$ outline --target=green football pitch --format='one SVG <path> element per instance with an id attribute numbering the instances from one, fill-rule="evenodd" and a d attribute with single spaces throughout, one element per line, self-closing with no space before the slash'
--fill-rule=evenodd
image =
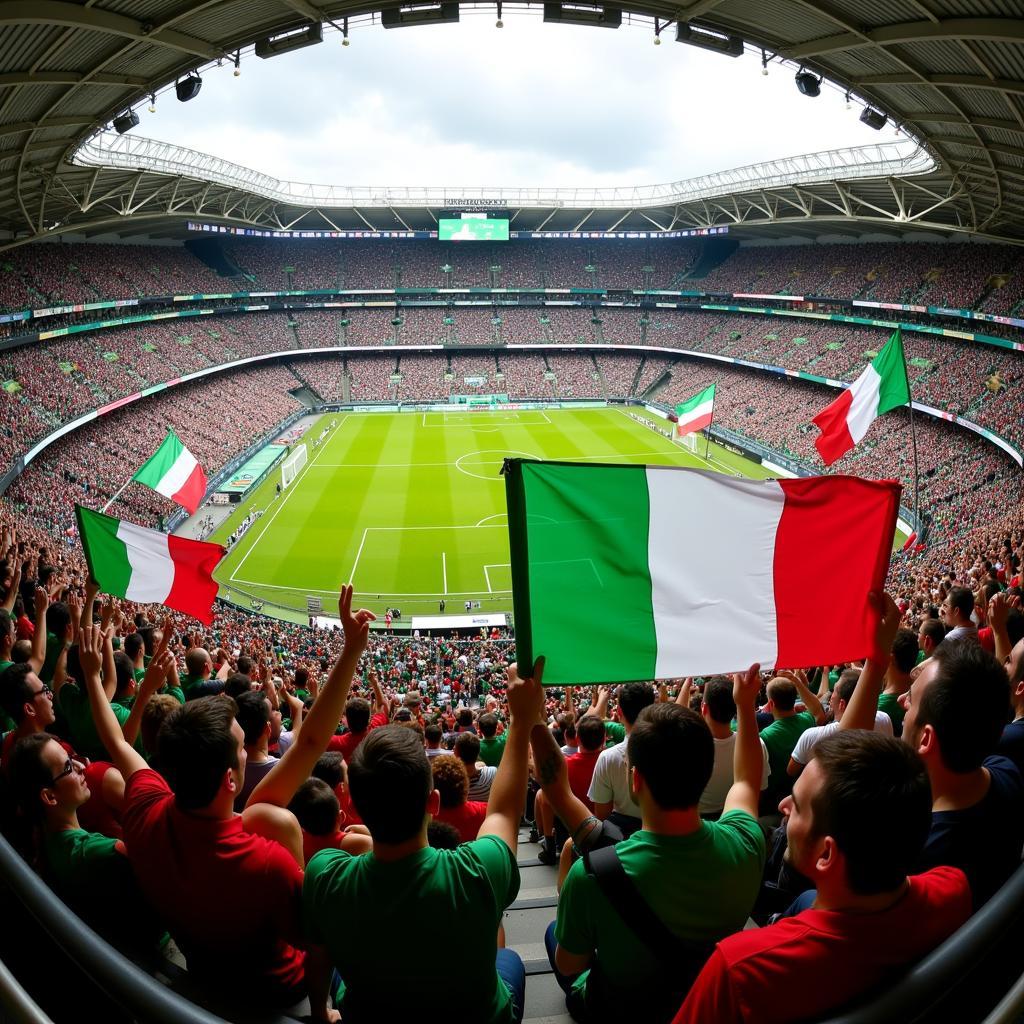
<path id="1" fill-rule="evenodd" d="M 304 621 L 308 597 L 320 597 L 326 614 L 336 615 L 336 595 L 341 584 L 352 580 L 360 603 L 382 616 L 385 607 L 399 607 L 404 619 L 413 614 L 436 614 L 443 598 L 448 613 L 464 612 L 467 600 L 486 612 L 511 611 L 512 603 L 504 482 L 499 472 L 505 456 L 703 467 L 730 474 L 762 478 L 771 474 L 759 465 L 712 443 L 707 463 L 701 438 L 695 455 L 635 420 L 622 408 L 600 409 L 326 414 L 305 434 L 309 460 L 289 487 L 277 496 L 278 466 L 212 536 L 222 542 L 251 509 L 265 510 L 217 567 L 221 595 L 243 604 L 260 599 L 267 613 Z M 312 443 L 333 420 L 336 424 L 317 447 Z"/>

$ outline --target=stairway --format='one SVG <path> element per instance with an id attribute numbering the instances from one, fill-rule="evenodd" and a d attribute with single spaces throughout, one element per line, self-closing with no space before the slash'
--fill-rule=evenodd
<path id="1" fill-rule="evenodd" d="M 524 1015 L 524 1024 L 570 1024 L 571 1020 L 565 1008 L 564 996 L 551 971 L 544 944 L 544 931 L 556 915 L 556 893 L 557 867 L 542 865 L 536 858 L 540 847 L 528 842 L 528 829 L 520 829 L 517 856 L 520 872 L 520 890 L 517 898 L 503 916 L 507 947 L 519 953 L 525 965 L 527 978 Z"/>

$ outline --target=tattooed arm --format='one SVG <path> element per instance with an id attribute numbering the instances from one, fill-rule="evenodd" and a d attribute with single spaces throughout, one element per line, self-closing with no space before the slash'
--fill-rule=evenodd
<path id="1" fill-rule="evenodd" d="M 571 792 L 565 760 L 551 730 L 544 723 L 536 723 L 531 731 L 530 740 L 535 766 L 536 777 L 552 808 L 565 825 L 577 845 L 585 845 L 585 840 L 598 821 L 583 802 Z"/>

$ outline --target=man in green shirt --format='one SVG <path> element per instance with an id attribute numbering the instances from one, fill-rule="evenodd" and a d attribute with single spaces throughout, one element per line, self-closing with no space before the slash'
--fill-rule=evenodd
<path id="1" fill-rule="evenodd" d="M 912 682 L 910 673 L 916 664 L 919 649 L 917 635 L 910 629 L 899 629 L 893 643 L 889 664 L 885 676 L 885 687 L 878 699 L 878 710 L 889 715 L 895 737 L 901 737 L 905 711 L 899 700 L 900 696 L 909 690 Z"/>
<path id="2" fill-rule="evenodd" d="M 700 819 L 699 801 L 714 766 L 714 743 L 708 727 L 699 714 L 676 703 L 656 703 L 642 709 L 627 739 L 632 793 L 641 810 L 642 829 L 615 847 L 618 859 L 637 895 L 679 945 L 668 950 L 648 934 L 639 934 L 614 905 L 584 859 L 576 862 L 568 872 L 560 897 L 557 919 L 545 935 L 548 952 L 571 1014 L 578 1021 L 670 1019 L 716 941 L 743 928 L 757 895 L 766 853 L 764 835 L 756 819 L 763 764 L 753 705 L 760 687 L 759 666 L 752 666 L 745 676 L 734 676 L 737 723 L 733 784 L 726 797 L 722 816 L 716 823 Z"/>
<path id="3" fill-rule="evenodd" d="M 480 760 L 490 767 L 497 767 L 501 762 L 507 738 L 507 732 L 497 733 L 499 721 L 497 715 L 489 712 L 479 717 L 478 726 L 481 735 L 480 748 Z"/>
<path id="4" fill-rule="evenodd" d="M 768 700 L 766 709 L 772 714 L 774 721 L 762 731 L 761 738 L 768 750 L 770 769 L 769 784 L 762 796 L 760 805 L 762 814 L 778 813 L 778 803 L 792 791 L 793 778 L 787 774 L 788 764 L 799 737 L 808 728 L 824 724 L 825 716 L 821 703 L 809 689 L 804 672 L 781 672 L 768 682 L 766 689 Z M 804 702 L 806 710 L 798 713 L 795 706 L 798 698 Z"/>
<path id="5" fill-rule="evenodd" d="M 431 770 L 418 734 L 395 724 L 372 730 L 355 750 L 348 770 L 351 799 L 373 838 L 373 852 L 355 857 L 337 849 L 316 853 L 307 866 L 303 889 L 303 919 L 310 940 L 325 945 L 346 986 L 342 1015 L 347 1024 L 378 1020 L 411 1020 L 422 1016 L 423 993 L 437 986 L 437 963 L 422 952 L 425 935 L 434 949 L 459 949 L 459 1001 L 478 1024 L 511 1024 L 522 1020 L 526 973 L 518 954 L 497 946 L 502 914 L 519 892 L 519 872 L 515 857 L 519 820 L 524 811 L 529 737 L 533 725 L 542 720 L 544 704 L 539 661 L 535 678 L 520 680 L 513 665 L 509 671 L 508 704 L 511 718 L 502 760 L 491 786 L 487 814 L 476 840 L 448 850 L 429 847 L 426 826 L 439 808 L 439 795 L 432 785 Z M 395 983 L 395 965 L 401 965 L 401 983 Z"/>

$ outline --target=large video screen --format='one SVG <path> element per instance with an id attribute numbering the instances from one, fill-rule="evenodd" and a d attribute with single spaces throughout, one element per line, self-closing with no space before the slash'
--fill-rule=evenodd
<path id="1" fill-rule="evenodd" d="M 438 240 L 467 241 L 509 241 L 509 220 L 505 218 L 493 218 L 468 216 L 461 218 L 439 218 L 438 223 Z"/>

